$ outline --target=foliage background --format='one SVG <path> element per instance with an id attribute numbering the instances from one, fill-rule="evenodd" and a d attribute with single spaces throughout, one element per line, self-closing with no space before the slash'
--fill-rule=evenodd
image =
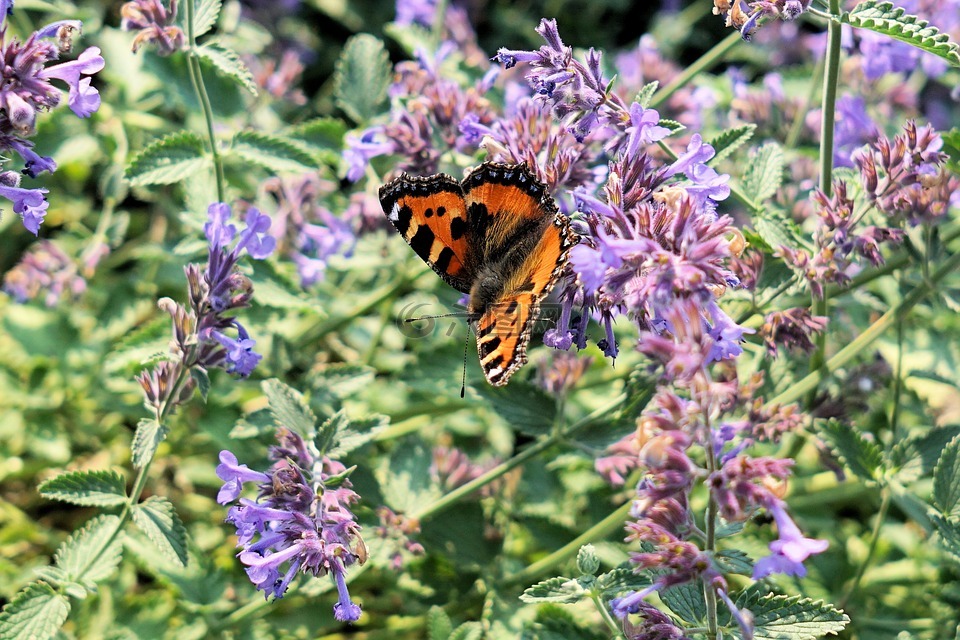
<path id="1" fill-rule="evenodd" d="M 466 399 L 459 398 L 463 324 L 442 320 L 420 340 L 396 318 L 452 308 L 457 298 L 390 233 L 363 236 L 351 257 L 333 257 L 325 279 L 303 293 L 289 261 L 249 266 L 257 303 L 243 315 L 265 358 L 250 381 L 214 374 L 206 401 L 181 408 L 152 468 L 147 494 L 169 497 L 189 534 L 190 562 L 185 570 L 157 555 L 148 541 L 131 531 L 124 541 L 129 559 L 91 595 L 74 602 L 66 637 L 418 638 L 444 621 L 431 607 L 442 607 L 455 624 L 480 620 L 501 637 L 515 637 L 524 625 L 530 637 L 605 637 L 592 606 L 524 605 L 518 598 L 526 586 L 553 575 L 571 575 L 578 542 L 592 542 L 607 569 L 626 560 L 621 509 L 633 492 L 608 486 L 592 469 L 595 455 L 628 430 L 639 408 L 617 403 L 623 392 L 640 399 L 646 383 L 630 373 L 642 369 L 640 356 L 625 348 L 613 367 L 593 346 L 591 367 L 572 394 L 559 403 L 520 377 L 503 391 L 486 388 L 471 356 Z M 208 175 L 166 186 L 134 187 L 122 177 L 132 158 L 151 141 L 178 129 L 205 129 L 181 57 L 130 52 L 131 34 L 119 31 L 119 3 L 19 1 L 9 27 L 22 34 L 63 16 L 84 20 L 83 46 L 99 45 L 108 64 L 96 79 L 104 104 L 94 118 L 80 121 L 61 108 L 43 119 L 35 143 L 61 166 L 46 182 L 52 205 L 41 232 L 77 256 L 96 239 L 111 244 L 80 298 L 50 307 L 0 297 L 0 594 L 7 603 L 96 511 L 43 499 L 36 487 L 65 470 L 114 469 L 131 479 L 129 444 L 144 410 L 134 375 L 166 348 L 170 320 L 156 310 L 158 297 L 184 298 L 183 264 L 203 259 L 202 226 L 207 205 L 217 199 Z M 807 580 L 779 579 L 772 588 L 839 604 L 854 622 L 844 633 L 849 638 L 955 637 L 960 597 L 956 558 L 933 544 L 927 509 L 934 466 L 945 444 L 960 432 L 960 325 L 955 274 L 934 297 L 819 388 L 813 405 L 890 454 L 864 477 L 835 475 L 836 459 L 815 431 L 785 441 L 780 452 L 798 459 L 788 504 L 809 535 L 830 540 L 830 551 L 811 560 Z M 214 471 L 219 450 L 230 449 L 252 468 L 265 468 L 272 429 L 260 381 L 278 377 L 305 394 L 320 420 L 342 408 L 370 437 L 344 459 L 363 502 L 357 515 L 367 531 L 377 527 L 376 506 L 422 515 L 424 555 L 394 570 L 384 549 L 371 544 L 372 562 L 350 585 L 366 613 L 360 625 L 349 630 L 332 619 L 328 580 L 305 580 L 282 601 L 263 603 L 235 559 L 233 533 L 215 499 L 220 483 Z M 298 4 L 225 2 L 216 35 L 247 60 L 274 61 L 288 48 L 303 54 L 302 105 L 261 92 L 257 98 L 207 69 L 217 122 L 224 132 L 285 129 L 326 117 L 309 161 L 285 165 L 283 174 L 311 168 L 339 187 L 328 199 L 332 210 L 343 210 L 352 190 L 374 191 L 378 184 L 347 185 L 340 156 L 343 134 L 356 126 L 335 103 L 334 68 L 346 40 L 359 32 L 383 37 L 393 62 L 409 56 L 387 29 L 395 8 L 384 2 L 317 0 Z M 667 55 L 688 63 L 726 35 L 713 16 L 656 18 L 656 3 L 500 1 L 472 3 L 471 14 L 483 51 L 539 46 L 533 28 L 542 16 L 556 17 L 568 44 L 611 51 L 631 47 L 643 33 L 653 33 Z M 437 507 L 445 491 L 428 472 L 435 447 L 457 447 L 478 465 L 494 466 L 561 426 L 584 424 L 575 441 L 559 442 L 505 475 L 488 494 Z M 914 286 L 910 277 L 898 277 L 850 293 L 829 340 L 833 350 L 846 344 Z M 272 165 L 235 154 L 226 161 L 231 195 L 255 202 L 269 214 L 273 205 L 261 187 Z M 0 221 L 0 273 L 12 269 L 35 241 L 9 212 Z M 778 390 L 800 377 L 806 358 L 797 355 L 764 365 Z M 737 547 L 754 558 L 763 555 L 770 532 L 750 521 Z M 766 70 L 764 50 L 741 47 L 728 59 L 758 75 Z M 808 66 L 784 70 L 788 91 L 807 91 Z M 904 442 L 891 442 L 890 416 L 895 404 L 904 424 Z M 736 176 L 745 161 L 745 149 L 723 168 Z M 552 356 L 541 346 L 525 374 Z M 762 359 L 762 345 L 747 347 L 754 363 Z M 955 101 L 949 116 L 954 127 L 960 122 Z M 955 68 L 942 84 L 957 86 Z M 719 75 L 700 79 L 720 88 Z M 946 227 L 957 227 L 956 207 Z M 887 122 L 894 133 L 903 119 Z"/>

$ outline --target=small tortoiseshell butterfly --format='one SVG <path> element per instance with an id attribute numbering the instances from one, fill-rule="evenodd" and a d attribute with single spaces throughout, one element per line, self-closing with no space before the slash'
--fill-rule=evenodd
<path id="1" fill-rule="evenodd" d="M 412 249 L 446 282 L 460 292 L 469 294 L 468 321 L 476 323 L 477 345 L 481 365 L 488 381 L 495 386 L 505 385 L 513 373 L 527 361 L 526 350 L 533 324 L 538 316 L 542 299 L 549 293 L 567 262 L 568 252 L 578 241 L 566 217 L 560 214 L 545 187 L 526 166 L 487 162 L 471 171 L 462 182 L 444 174 L 416 178 L 405 174 L 380 188 L 379 195 L 384 212 Z"/>

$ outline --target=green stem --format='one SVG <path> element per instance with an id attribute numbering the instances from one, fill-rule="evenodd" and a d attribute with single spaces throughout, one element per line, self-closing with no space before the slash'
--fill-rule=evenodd
<path id="1" fill-rule="evenodd" d="M 650 103 L 650 108 L 656 108 L 666 102 L 674 93 L 687 84 L 695 77 L 705 71 L 723 62 L 727 53 L 742 42 L 741 34 L 735 31 L 707 52 L 664 87 L 657 91 Z"/>
<path id="2" fill-rule="evenodd" d="M 507 581 L 507 585 L 518 584 L 528 584 L 559 564 L 575 556 L 583 545 L 592 542 L 602 539 L 623 526 L 629 514 L 632 501 L 625 504 L 580 535 L 559 549 L 528 566 L 522 571 L 511 576 Z"/>
<path id="3" fill-rule="evenodd" d="M 861 353 L 901 317 L 902 317 L 914 306 L 933 291 L 933 287 L 960 265 L 960 252 L 947 259 L 940 268 L 932 274 L 928 282 L 923 282 L 911 291 L 898 306 L 888 311 L 865 331 L 818 368 L 799 381 L 791 385 L 791 387 L 768 402 L 767 406 L 794 402 L 806 394 L 814 391 L 822 380 Z"/>
<path id="4" fill-rule="evenodd" d="M 191 82 L 203 111 L 206 123 L 208 140 L 215 169 L 218 201 L 225 202 L 225 183 L 223 165 L 214 131 L 214 118 L 211 103 L 203 80 L 199 57 L 196 53 L 197 46 L 194 26 L 195 0 L 188 0 L 184 3 L 186 8 L 186 23 L 189 46 L 188 53 L 188 70 Z"/>
<path id="5" fill-rule="evenodd" d="M 505 461 L 482 475 L 450 492 L 436 501 L 411 514 L 411 519 L 424 520 L 448 508 L 466 496 L 471 494 L 502 476 L 511 470 L 576 433 L 590 424 L 595 420 L 605 415 L 618 406 L 625 400 L 625 395 L 621 394 L 608 404 L 597 409 L 565 429 L 545 437 L 510 459 Z"/>
<path id="6" fill-rule="evenodd" d="M 614 638 L 620 639 L 624 638 L 623 632 L 620 626 L 609 612 L 606 606 L 602 601 L 599 594 L 595 592 L 591 594 L 591 598 L 595 605 L 601 617 L 612 633 Z"/>
<path id="7" fill-rule="evenodd" d="M 882 526 L 884 522 L 891 503 L 891 490 L 884 488 L 883 493 L 882 501 L 878 511 L 872 532 L 867 555 L 863 560 L 859 567 L 856 575 L 846 590 L 839 604 L 839 609 L 844 609 L 852 596 L 858 589 L 864 575 L 873 558 L 880 536 Z"/>
<path id="8" fill-rule="evenodd" d="M 841 46 L 840 0 L 830 0 L 830 10 L 833 16 L 828 25 L 828 40 L 826 54 L 822 101 L 820 155 L 820 188 L 828 197 L 832 194 L 835 117 L 836 102 L 838 89 Z M 811 359 L 811 372 L 822 368 L 825 358 L 827 332 L 820 332 L 817 336 L 817 347 Z M 828 293 L 824 291 L 823 298 L 814 300 L 814 315 L 828 316 Z M 808 400 L 812 401 L 812 395 Z"/>
<path id="9" fill-rule="evenodd" d="M 708 580 L 703 580 L 703 590 L 707 612 L 706 620 L 708 629 L 706 636 L 711 640 L 718 640 L 718 617 L 717 596 L 715 588 Z M 705 553 L 712 556 L 716 550 L 716 526 L 719 513 L 718 505 L 713 491 L 709 491 L 708 504 L 705 525 L 706 538 L 704 548 Z M 705 448 L 707 469 L 710 474 L 714 473 L 718 467 L 716 456 L 712 445 L 708 444 Z M 706 432 L 710 434 L 711 428 L 708 420 L 705 426 Z"/>

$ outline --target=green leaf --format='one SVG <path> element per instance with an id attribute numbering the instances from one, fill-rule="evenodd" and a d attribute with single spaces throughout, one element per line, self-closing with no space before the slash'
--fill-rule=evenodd
<path id="1" fill-rule="evenodd" d="M 323 423 L 318 430 L 314 439 L 314 444 L 321 456 L 326 455 L 333 445 L 336 440 L 338 434 L 341 430 L 345 430 L 349 427 L 350 422 L 344 410 L 341 409 Z"/>
<path id="2" fill-rule="evenodd" d="M 427 614 L 427 624 L 428 640 L 448 640 L 453 629 L 451 621 L 448 615 L 439 607 L 435 605 L 430 608 Z"/>
<path id="3" fill-rule="evenodd" d="M 849 617 L 831 605 L 800 596 L 762 595 L 752 590 L 740 595 L 736 603 L 738 608 L 750 610 L 754 617 L 755 628 L 754 640 L 812 640 L 841 631 L 849 622 Z M 741 637 L 738 629 L 734 629 L 734 635 Z"/>
<path id="4" fill-rule="evenodd" d="M 776 143 L 768 142 L 752 152 L 747 162 L 747 168 L 742 180 L 742 187 L 743 191 L 757 207 L 773 196 L 783 181 L 785 161 L 782 148 Z"/>
<path id="5" fill-rule="evenodd" d="M 534 603 L 551 602 L 569 604 L 578 602 L 589 595 L 582 587 L 577 580 L 563 577 L 553 577 L 527 588 L 520 597 L 521 601 L 528 603 Z"/>
<path id="6" fill-rule="evenodd" d="M 396 512 L 412 512 L 440 496 L 440 491 L 431 477 L 430 470 L 433 461 L 432 452 L 419 443 L 408 440 L 394 450 L 388 458 L 384 458 L 381 465 L 374 470 L 383 494 L 384 503 Z"/>
<path id="7" fill-rule="evenodd" d="M 330 117 L 317 117 L 288 128 L 284 131 L 284 136 L 315 147 L 340 151 L 343 146 L 343 138 L 347 131 L 347 126 L 341 119 Z"/>
<path id="8" fill-rule="evenodd" d="M 934 484 L 933 491 L 934 503 L 939 507 L 942 514 L 948 518 L 960 518 L 960 436 L 956 436 L 947 444 L 941 455 L 934 471 Z"/>
<path id="9" fill-rule="evenodd" d="M 310 372 L 308 380 L 312 390 L 316 391 L 318 395 L 341 399 L 352 395 L 369 386 L 374 380 L 375 370 L 367 366 L 355 364 L 342 363 L 327 366 Z"/>
<path id="10" fill-rule="evenodd" d="M 753 572 L 754 563 L 745 553 L 739 550 L 731 549 L 720 551 L 713 557 L 723 572 L 750 576 Z"/>
<path id="11" fill-rule="evenodd" d="M 269 401 L 269 408 L 277 425 L 288 428 L 304 437 L 311 438 L 318 420 L 303 397 L 299 392 L 276 379 L 271 379 L 262 382 L 262 388 Z"/>
<path id="12" fill-rule="evenodd" d="M 204 402 L 206 402 L 210 387 L 210 380 L 208 370 L 198 367 L 193 367 L 190 371 L 191 378 L 195 381 L 198 390 Z"/>
<path id="13" fill-rule="evenodd" d="M 758 125 L 752 124 L 748 124 L 724 130 L 708 142 L 715 149 L 715 156 L 707 163 L 710 165 L 715 165 L 733 153 L 752 138 Z"/>
<path id="14" fill-rule="evenodd" d="M 582 574 L 591 576 L 596 575 L 600 565 L 600 561 L 597 555 L 595 547 L 591 544 L 586 544 L 581 547 L 578 553 L 577 560 L 578 571 Z"/>
<path id="15" fill-rule="evenodd" d="M 483 626 L 478 622 L 465 622 L 456 628 L 449 637 L 449 640 L 481 640 L 483 637 Z"/>
<path id="16" fill-rule="evenodd" d="M 650 102 L 659 87 L 659 81 L 652 81 L 643 86 L 638 92 L 634 99 L 634 101 L 641 105 L 644 109 L 648 108 Z"/>
<path id="17" fill-rule="evenodd" d="M 41 484 L 38 490 L 45 498 L 57 500 L 83 506 L 97 506 L 101 507 L 120 506 L 126 501 L 125 486 L 125 481 L 122 475 L 114 471 L 78 471 L 59 475 Z"/>
<path id="18" fill-rule="evenodd" d="M 41 640 L 55 637 L 68 616 L 71 607 L 68 599 L 43 582 L 35 582 L 26 586 L 5 606 L 0 614 L 0 639 L 20 639 Z"/>
<path id="19" fill-rule="evenodd" d="M 120 536 L 117 531 L 120 522 L 118 516 L 102 515 L 94 518 L 72 534 L 59 548 L 54 556 L 56 567 L 63 573 L 64 579 L 92 587 L 98 581 L 109 577 L 119 564 L 123 551 Z"/>
<path id="20" fill-rule="evenodd" d="M 649 574 L 636 572 L 631 564 L 624 563 L 612 570 L 598 576 L 596 584 L 598 589 L 602 590 L 605 600 L 632 590 L 636 591 L 650 586 L 652 580 Z"/>
<path id="21" fill-rule="evenodd" d="M 210 31 L 215 24 L 219 16 L 221 8 L 221 0 L 198 0 L 194 13 L 194 33 L 196 37 L 201 36 Z M 185 10 L 182 15 L 186 16 Z"/>
<path id="22" fill-rule="evenodd" d="M 142 419 L 139 423 L 131 445 L 132 451 L 132 462 L 135 468 L 141 468 L 152 459 L 158 446 L 165 438 L 169 430 L 166 426 L 161 425 L 154 419 Z"/>
<path id="23" fill-rule="evenodd" d="M 553 425 L 556 415 L 556 401 L 544 391 L 530 384 L 515 383 L 502 387 L 494 387 L 485 383 L 477 390 L 491 408 L 516 430 L 529 435 L 541 435 L 549 432 Z"/>
<path id="24" fill-rule="evenodd" d="M 210 40 L 195 49 L 198 56 L 202 59 L 207 61 L 223 75 L 232 80 L 255 96 L 259 93 L 252 74 L 236 52 L 226 47 L 217 40 Z"/>
<path id="25" fill-rule="evenodd" d="M 137 526 L 147 537 L 167 558 L 179 562 L 181 566 L 186 566 L 188 556 L 186 531 L 172 503 L 165 498 L 158 496 L 152 496 L 133 509 L 133 521 Z"/>
<path id="26" fill-rule="evenodd" d="M 374 415 L 351 419 L 348 428 L 340 431 L 328 451 L 328 455 L 334 458 L 342 458 L 347 454 L 374 440 L 378 435 L 389 426 L 389 417 L 381 414 Z"/>
<path id="27" fill-rule="evenodd" d="M 935 513 L 930 518 L 936 527 L 941 539 L 941 543 L 948 553 L 952 554 L 955 559 L 960 563 L 960 519 L 949 519 Z"/>
<path id="28" fill-rule="evenodd" d="M 198 135 L 184 131 L 171 134 L 150 144 L 137 155 L 126 169 L 124 176 L 132 185 L 144 186 L 149 185 L 174 184 L 198 173 L 209 169 L 213 166 L 205 153 L 203 141 Z"/>
<path id="29" fill-rule="evenodd" d="M 960 434 L 960 426 L 952 426 L 931 429 L 925 433 L 918 434 L 896 442 L 893 446 L 891 452 L 892 463 L 897 469 L 897 478 L 901 483 L 912 482 L 922 477 L 932 474 L 942 453 L 949 442 Z"/>
<path id="30" fill-rule="evenodd" d="M 796 250 L 804 247 L 798 239 L 800 235 L 795 223 L 787 219 L 780 211 L 773 209 L 764 209 L 753 221 L 756 233 L 770 251 L 774 251 L 783 246 Z M 754 238 L 748 236 L 748 241 L 755 243 Z"/>
<path id="31" fill-rule="evenodd" d="M 852 11 L 843 16 L 844 21 L 853 26 L 883 34 L 912 45 L 922 50 L 940 57 L 956 67 L 960 67 L 960 46 L 950 40 L 948 35 L 931 25 L 927 21 L 906 13 L 903 8 L 897 7 L 891 2 L 879 2 L 875 0 L 868 0 L 858 4 Z"/>
<path id="32" fill-rule="evenodd" d="M 387 96 L 387 91 L 392 75 L 389 57 L 381 40 L 369 34 L 358 34 L 350 38 L 346 43 L 336 65 L 335 80 L 335 93 L 337 105 L 355 122 L 362 123 L 377 115 Z"/>
<path id="33" fill-rule="evenodd" d="M 423 26 L 417 24 L 401 25 L 395 22 L 384 25 L 384 33 L 399 44 L 411 58 L 418 48 L 422 47 L 422 43 L 428 41 L 431 36 L 431 32 Z"/>
<path id="34" fill-rule="evenodd" d="M 876 481 L 880 476 L 880 471 L 884 462 L 881 447 L 875 442 L 865 439 L 861 433 L 854 428 L 843 424 L 835 420 L 831 420 L 819 425 L 818 431 L 825 439 L 828 445 L 856 476 L 866 480 Z"/>
<path id="35" fill-rule="evenodd" d="M 659 595 L 664 604 L 674 613 L 683 620 L 693 625 L 701 626 L 706 618 L 706 607 L 702 587 L 697 583 L 689 582 L 670 587 L 661 591 Z"/>
<path id="36" fill-rule="evenodd" d="M 304 173 L 316 169 L 317 164 L 312 156 L 294 143 L 282 137 L 253 131 L 241 131 L 234 136 L 230 149 L 230 153 L 237 156 L 250 163 L 255 164 L 275 173 L 290 172 Z"/>

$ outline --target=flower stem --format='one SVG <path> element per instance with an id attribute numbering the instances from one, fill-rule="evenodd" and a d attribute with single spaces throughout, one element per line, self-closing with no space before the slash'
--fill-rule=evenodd
<path id="1" fill-rule="evenodd" d="M 830 9 L 832 16 L 828 26 L 828 33 L 822 101 L 820 155 L 820 189 L 829 197 L 832 193 L 836 98 L 838 90 L 841 46 L 840 0 L 830 0 Z M 811 372 L 815 372 L 822 367 L 825 359 L 827 332 L 819 332 L 817 339 L 817 347 L 811 359 Z M 814 300 L 814 315 L 828 316 L 828 295 L 825 290 L 822 298 Z M 813 401 L 812 395 L 808 400 Z"/>
<path id="2" fill-rule="evenodd" d="M 190 79 L 204 113 L 207 129 L 208 140 L 215 169 L 217 195 L 219 202 L 225 202 L 225 183 L 223 165 L 214 131 L 214 120 L 212 108 L 207 91 L 204 84 L 198 56 L 195 51 L 197 47 L 194 24 L 195 0 L 188 0 L 184 3 L 186 8 L 186 23 L 189 46 L 188 53 L 188 68 Z"/>
<path id="3" fill-rule="evenodd" d="M 602 601 L 598 593 L 592 593 L 591 598 L 595 605 L 601 617 L 610 630 L 614 635 L 611 637 L 618 639 L 624 638 L 624 636 L 620 626 L 609 612 L 606 606 Z"/>
<path id="4" fill-rule="evenodd" d="M 884 488 L 882 495 L 882 501 L 879 509 L 876 515 L 876 520 L 872 532 L 867 554 L 859 566 L 857 573 L 853 580 L 847 588 L 838 606 L 839 609 L 845 609 L 849 600 L 858 589 L 864 575 L 873 558 L 879 539 L 883 523 L 885 522 L 886 517 L 891 501 L 891 492 L 888 488 Z"/>
<path id="5" fill-rule="evenodd" d="M 929 281 L 924 281 L 916 287 L 895 307 L 889 310 L 859 336 L 838 352 L 820 367 L 813 371 L 767 403 L 767 407 L 777 404 L 788 404 L 815 390 L 821 381 L 828 375 L 841 367 L 861 353 L 900 318 L 905 317 L 909 310 L 933 291 L 933 287 L 942 280 L 960 265 L 960 253 L 956 253 L 944 262 L 938 270 L 931 274 Z"/>
<path id="6" fill-rule="evenodd" d="M 482 475 L 450 492 L 433 503 L 411 514 L 410 517 L 421 521 L 446 509 L 453 505 L 461 499 L 487 485 L 528 460 L 536 456 L 589 425 L 595 420 L 607 414 L 622 403 L 627 397 L 623 394 L 619 394 L 613 401 L 597 409 L 570 426 L 563 430 L 545 437 L 510 459 L 505 461 Z"/>
<path id="7" fill-rule="evenodd" d="M 599 522 L 580 535 L 552 553 L 528 566 L 524 570 L 509 577 L 506 584 L 528 584 L 554 567 L 564 561 L 575 556 L 583 545 L 603 538 L 619 528 L 622 528 L 632 506 L 632 501 L 626 503 Z"/>
<path id="8" fill-rule="evenodd" d="M 655 93 L 649 107 L 655 108 L 665 103 L 674 93 L 687 84 L 696 76 L 722 62 L 727 53 L 743 41 L 739 32 L 735 31 L 707 52 L 664 87 Z"/>

